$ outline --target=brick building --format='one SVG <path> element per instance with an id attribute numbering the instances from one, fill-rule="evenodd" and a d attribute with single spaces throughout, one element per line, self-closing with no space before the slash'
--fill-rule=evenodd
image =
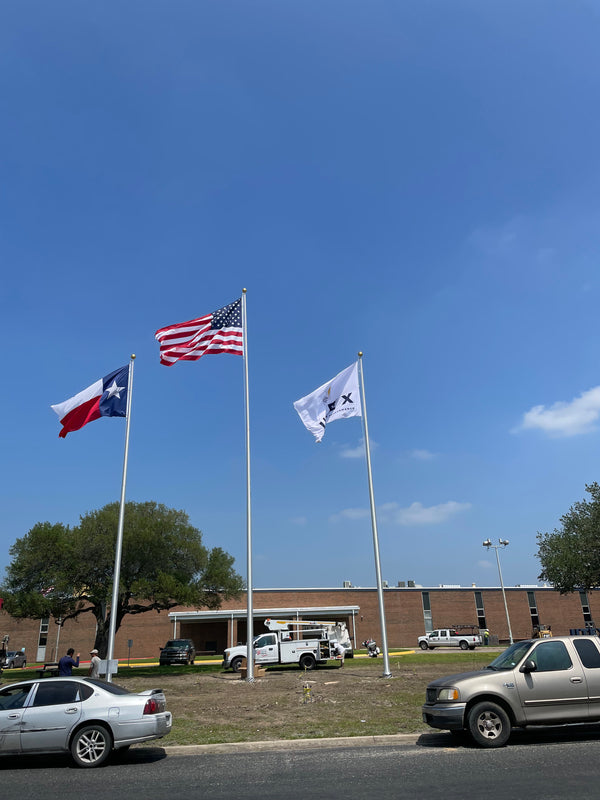
<path id="1" fill-rule="evenodd" d="M 500 587 L 411 586 L 384 588 L 384 597 L 388 642 L 389 647 L 415 647 L 418 635 L 438 627 L 471 624 L 487 629 L 503 643 L 508 642 L 509 635 L 502 593 Z M 160 646 L 175 636 L 194 639 L 197 651 L 222 653 L 226 646 L 245 641 L 246 629 L 245 594 L 239 600 L 225 602 L 219 611 L 202 611 L 181 607 L 165 612 L 126 616 L 115 640 L 115 657 L 122 659 L 158 656 Z M 253 595 L 255 635 L 262 632 L 264 619 L 270 616 L 290 618 L 345 621 L 356 647 L 369 636 L 381 642 L 377 591 L 373 588 L 349 587 L 344 588 L 304 589 L 256 589 Z M 541 623 L 550 625 L 555 635 L 566 634 L 573 628 L 581 628 L 600 620 L 600 595 L 596 592 L 562 595 L 547 586 L 505 587 L 506 597 L 513 639 L 530 637 L 533 625 Z M 86 660 L 94 642 L 95 622 L 91 615 L 85 614 L 59 628 L 53 620 L 16 620 L 0 610 L 0 636 L 10 635 L 8 649 L 25 649 L 29 661 L 52 661 L 72 647 Z"/>

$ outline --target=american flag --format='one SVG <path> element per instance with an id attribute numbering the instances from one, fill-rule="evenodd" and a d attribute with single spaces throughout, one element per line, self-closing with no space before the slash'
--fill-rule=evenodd
<path id="1" fill-rule="evenodd" d="M 241 299 L 202 317 L 162 328 L 156 332 L 155 337 L 160 345 L 160 363 L 169 367 L 180 360 L 197 360 L 205 354 L 229 353 L 243 355 L 243 339 Z"/>

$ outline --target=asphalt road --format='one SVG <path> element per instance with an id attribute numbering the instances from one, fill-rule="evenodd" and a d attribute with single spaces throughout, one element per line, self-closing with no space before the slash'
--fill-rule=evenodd
<path id="1" fill-rule="evenodd" d="M 515 732 L 508 747 L 497 750 L 479 750 L 465 741 L 457 745 L 448 733 L 432 733 L 417 737 L 403 737 L 393 744 L 350 746 L 327 741 L 317 748 L 291 744 L 277 749 L 223 747 L 187 748 L 136 747 L 121 759 L 99 769 L 83 770 L 73 767 L 67 757 L 0 758 L 0 776 L 6 795 L 24 800 L 62 800 L 66 797 L 137 798 L 159 800 L 202 797 L 211 800 L 264 800 L 265 796 L 278 800 L 334 799 L 362 800 L 366 797 L 443 799 L 492 797 L 562 800 L 567 796 L 597 797 L 600 725 L 593 728 L 567 727 L 531 732 Z"/>

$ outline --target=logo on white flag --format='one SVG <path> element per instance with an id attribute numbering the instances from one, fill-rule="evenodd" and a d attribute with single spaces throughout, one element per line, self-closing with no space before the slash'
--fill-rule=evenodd
<path id="1" fill-rule="evenodd" d="M 337 419 L 345 418 L 362 415 L 358 381 L 358 363 L 356 362 L 341 372 L 330 381 L 324 384 L 310 394 L 297 401 L 293 404 L 306 428 L 314 435 L 317 442 L 321 441 L 328 423 Z"/>

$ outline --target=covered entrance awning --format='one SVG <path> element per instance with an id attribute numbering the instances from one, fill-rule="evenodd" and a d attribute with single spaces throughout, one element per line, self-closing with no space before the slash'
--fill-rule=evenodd
<path id="1" fill-rule="evenodd" d="M 188 637 L 193 639 L 198 653 L 205 652 L 222 652 L 226 647 L 233 646 L 244 639 L 246 631 L 247 608 L 206 611 L 184 611 L 170 612 L 168 616 L 173 623 L 173 638 Z M 341 606 L 253 608 L 253 618 L 256 623 L 268 618 L 297 619 L 341 622 L 345 622 L 356 649 L 355 615 L 361 610 L 359 605 Z M 264 632 L 255 625 L 254 630 L 255 635 Z"/>

